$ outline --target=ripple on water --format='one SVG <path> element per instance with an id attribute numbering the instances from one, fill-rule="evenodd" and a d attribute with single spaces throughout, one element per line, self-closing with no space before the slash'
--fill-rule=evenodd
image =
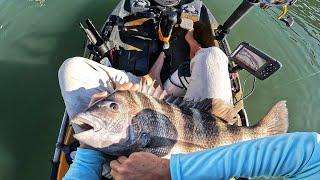
<path id="1" fill-rule="evenodd" d="M 45 0 L 27 0 L 29 1 L 37 3 L 37 4 L 41 7 L 45 5 Z"/>
<path id="2" fill-rule="evenodd" d="M 291 13 L 295 18 L 297 23 L 301 25 L 305 28 L 306 32 L 317 41 L 320 42 L 320 33 L 319 35 L 320 29 L 320 8 L 318 4 L 320 2 L 316 2 L 316 0 L 311 0 L 307 1 L 298 1 L 295 6 L 291 9 Z"/>
<path id="3" fill-rule="evenodd" d="M 320 14 L 317 12 L 320 12 L 320 8 L 318 4 L 317 0 L 309 0 L 307 1 L 298 1 L 289 11 L 290 15 L 294 17 L 296 24 L 292 28 L 293 33 L 291 35 L 295 39 L 296 39 L 304 45 L 300 48 L 305 48 L 301 51 L 305 51 L 305 58 L 312 67 L 308 67 L 312 72 L 318 70 L 320 66 L 320 61 L 319 57 L 320 53 Z"/>

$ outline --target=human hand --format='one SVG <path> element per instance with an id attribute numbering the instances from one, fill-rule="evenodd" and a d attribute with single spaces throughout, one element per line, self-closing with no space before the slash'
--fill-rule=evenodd
<path id="1" fill-rule="evenodd" d="M 98 93 L 97 93 L 93 95 L 92 96 L 90 101 L 88 107 L 90 107 L 96 102 L 108 96 L 110 94 L 106 91 Z"/>
<path id="2" fill-rule="evenodd" d="M 125 83 L 117 86 L 115 90 L 116 91 L 122 91 L 126 90 L 133 91 L 137 91 L 139 87 L 139 85 L 137 84 L 132 84 L 130 81 L 129 83 Z M 103 91 L 105 92 L 102 92 L 92 95 L 90 102 L 88 106 L 89 107 L 90 107 L 96 102 L 106 97 L 110 94 L 108 91 Z"/>
<path id="3" fill-rule="evenodd" d="M 111 161 L 110 165 L 111 169 L 111 175 L 117 180 L 137 180 L 135 179 L 144 180 L 170 180 L 169 160 L 160 158 L 153 154 L 144 152 L 138 152 L 131 154 L 128 158 L 123 156 L 120 157 L 116 160 Z"/>
<path id="4" fill-rule="evenodd" d="M 137 91 L 139 88 L 139 84 L 132 84 L 130 81 L 129 83 L 125 83 L 118 86 L 117 86 L 115 91 L 126 91 L 124 90 L 133 91 Z"/>

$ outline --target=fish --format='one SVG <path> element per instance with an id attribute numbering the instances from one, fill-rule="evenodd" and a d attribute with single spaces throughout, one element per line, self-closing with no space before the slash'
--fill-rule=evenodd
<path id="1" fill-rule="evenodd" d="M 245 127 L 235 125 L 233 121 L 236 116 L 232 117 L 222 118 L 217 115 L 217 109 L 220 105 L 224 105 L 224 101 L 217 99 L 205 99 L 197 101 L 186 101 L 182 98 L 170 96 L 159 86 L 156 88 L 146 83 L 140 83 L 140 88 L 136 91 L 132 91 L 126 90 L 116 91 L 96 102 L 83 112 L 74 117 L 70 122 L 80 126 L 83 125 L 90 127 L 85 130 L 74 135 L 74 138 L 109 155 L 116 156 L 129 155 L 134 152 L 149 152 L 161 157 L 169 158 L 171 154 L 194 152 L 216 147 L 269 136 L 287 132 L 288 128 L 288 111 L 286 105 L 286 101 L 280 101 L 274 105 L 268 113 L 256 125 Z M 230 113 L 233 111 L 225 111 Z"/>

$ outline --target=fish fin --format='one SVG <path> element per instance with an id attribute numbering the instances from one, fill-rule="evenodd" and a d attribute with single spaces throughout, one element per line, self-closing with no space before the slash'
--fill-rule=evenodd
<path id="1" fill-rule="evenodd" d="M 147 94 L 153 94 L 155 92 L 154 83 L 155 83 L 154 80 L 151 86 L 150 86 L 147 92 Z"/>
<path id="2" fill-rule="evenodd" d="M 216 99 L 208 98 L 198 101 L 191 100 L 185 100 L 179 101 L 179 99 L 170 97 L 169 98 L 167 102 L 173 104 L 180 106 L 178 107 L 191 108 L 198 109 L 199 111 L 208 113 L 212 115 L 213 116 L 217 117 L 225 122 L 229 124 L 235 124 L 240 118 L 236 109 L 230 104 L 220 99 Z"/>
<path id="3" fill-rule="evenodd" d="M 240 118 L 240 117 L 237 110 L 235 109 L 233 105 L 226 102 L 221 99 L 212 99 L 212 105 L 210 110 L 210 114 L 212 114 L 212 115 L 220 118 L 227 122 L 229 124 L 235 124 Z"/>
<path id="4" fill-rule="evenodd" d="M 193 106 L 191 107 L 197 109 L 198 109 L 204 112 L 209 112 L 212 108 L 212 99 L 207 98 L 205 99 L 204 99 L 198 102 L 195 102 Z"/>
<path id="5" fill-rule="evenodd" d="M 159 99 L 163 99 L 168 95 L 166 91 L 162 91 L 162 92 L 159 97 Z"/>
<path id="6" fill-rule="evenodd" d="M 288 110 L 286 106 L 286 101 L 280 101 L 274 105 L 264 118 L 258 122 L 259 123 L 255 125 L 255 129 L 258 135 L 259 133 L 261 137 L 284 133 L 287 132 L 288 128 Z"/>
<path id="7" fill-rule="evenodd" d="M 197 109 L 203 112 L 209 112 L 211 110 L 212 104 L 212 99 L 204 99 L 200 101 L 187 100 L 183 100 L 183 98 L 182 97 L 168 96 L 165 100 L 166 102 L 180 107 L 187 108 L 192 108 Z"/>
<path id="8" fill-rule="evenodd" d="M 172 104 L 177 104 L 178 105 L 182 103 L 183 99 L 183 97 L 176 97 L 172 102 Z"/>
<path id="9" fill-rule="evenodd" d="M 173 105 L 179 106 L 183 101 L 183 97 L 176 97 L 171 95 L 169 96 L 168 96 L 164 99 L 165 101 L 166 102 Z"/>
<path id="10" fill-rule="evenodd" d="M 171 95 L 169 96 L 164 100 L 168 103 L 173 104 L 173 102 L 174 102 L 176 98 L 179 98 Z"/>
<path id="11" fill-rule="evenodd" d="M 144 81 L 142 80 L 141 79 L 139 83 L 139 87 L 137 91 L 138 92 L 142 92 L 143 86 Z"/>
<path id="12" fill-rule="evenodd" d="M 143 85 L 141 91 L 142 93 L 147 94 L 149 89 L 149 86 L 145 85 Z"/>
<path id="13" fill-rule="evenodd" d="M 153 80 L 147 79 L 149 80 L 143 79 L 141 79 L 139 84 L 139 88 L 138 88 L 137 92 L 144 93 L 142 94 L 148 95 L 161 100 L 165 99 L 168 95 L 166 91 L 162 89 L 162 88 L 159 84 L 157 87 L 153 87 L 155 86 L 155 81 Z"/>
<path id="14" fill-rule="evenodd" d="M 162 89 L 160 86 L 156 87 L 154 93 L 150 95 L 156 98 L 159 98 L 160 100 L 160 96 L 163 90 Z"/>

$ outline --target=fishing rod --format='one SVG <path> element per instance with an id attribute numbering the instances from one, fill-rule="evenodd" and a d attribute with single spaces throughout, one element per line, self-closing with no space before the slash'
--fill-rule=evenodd
<path id="1" fill-rule="evenodd" d="M 69 118 L 66 111 L 64 113 L 63 120 L 60 127 L 59 134 L 57 139 L 56 146 L 52 160 L 52 167 L 51 171 L 50 180 L 56 180 L 59 168 L 60 162 L 60 157 L 62 150 L 63 146 L 64 136 L 66 132 L 67 128 L 69 124 Z"/>
<path id="2" fill-rule="evenodd" d="M 219 26 L 216 31 L 216 36 L 217 40 L 223 40 L 229 33 L 238 22 L 240 22 L 243 17 L 248 14 L 250 10 L 254 7 L 259 5 L 261 9 L 267 9 L 271 7 L 281 7 L 281 13 L 278 17 L 278 19 L 285 23 L 289 28 L 293 25 L 294 21 L 292 17 L 286 15 L 288 11 L 288 6 L 292 6 L 298 0 L 247 0 L 243 0 L 243 1 L 231 15 L 225 22 L 224 24 Z"/>

